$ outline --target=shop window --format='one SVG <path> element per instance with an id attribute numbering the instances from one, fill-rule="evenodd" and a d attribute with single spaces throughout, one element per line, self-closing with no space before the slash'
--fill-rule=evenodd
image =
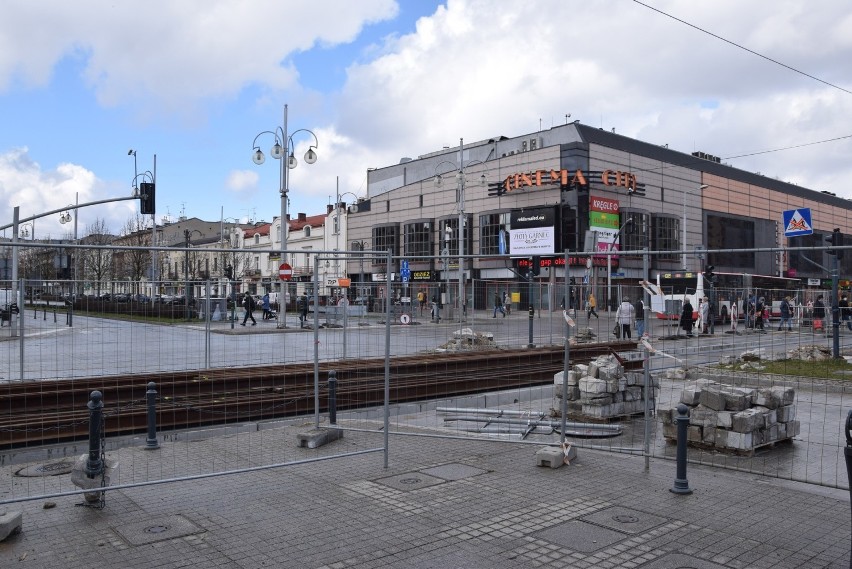
<path id="1" fill-rule="evenodd" d="M 497 255 L 501 254 L 501 248 L 500 243 L 502 238 L 504 248 L 503 253 L 508 254 L 509 248 L 510 214 L 507 212 L 479 215 L 479 253 L 486 255 Z"/>
<path id="2" fill-rule="evenodd" d="M 390 250 L 392 255 L 396 256 L 398 254 L 400 241 L 399 228 L 397 224 L 377 226 L 372 229 L 372 241 L 374 250 L 379 251 L 386 251 Z M 374 258 L 373 264 L 384 264 L 387 258 L 382 256 Z"/>
<path id="3" fill-rule="evenodd" d="M 621 234 L 620 247 L 621 251 L 640 251 L 648 245 L 648 238 L 650 234 L 650 215 L 639 211 L 622 211 L 621 216 L 621 223 L 624 228 Z M 632 222 L 627 224 L 628 220 Z"/>
<path id="4" fill-rule="evenodd" d="M 432 249 L 432 231 L 433 223 L 429 220 L 409 223 L 404 226 L 404 233 L 405 237 L 404 246 L 404 254 L 407 256 L 430 256 L 433 254 Z"/>
<path id="5" fill-rule="evenodd" d="M 681 220 L 674 216 L 664 216 L 662 215 L 653 217 L 653 236 L 651 248 L 657 251 L 670 251 L 673 253 L 663 253 L 655 257 L 659 260 L 666 261 L 677 261 L 679 258 L 679 254 L 674 252 L 681 250 Z"/>

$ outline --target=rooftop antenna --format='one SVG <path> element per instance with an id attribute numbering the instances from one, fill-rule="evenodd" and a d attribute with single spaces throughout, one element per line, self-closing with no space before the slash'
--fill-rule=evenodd
<path id="1" fill-rule="evenodd" d="M 567 113 L 565 116 L 566 124 L 568 124 L 568 120 L 571 116 L 571 113 Z"/>

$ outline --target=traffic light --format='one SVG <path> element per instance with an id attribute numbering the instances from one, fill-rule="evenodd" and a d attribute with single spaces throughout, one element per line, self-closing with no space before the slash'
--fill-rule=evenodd
<path id="1" fill-rule="evenodd" d="M 144 182 L 140 184 L 140 192 L 139 196 L 140 200 L 140 214 L 155 214 L 155 184 L 153 183 Z"/>
<path id="2" fill-rule="evenodd" d="M 833 247 L 842 247 L 844 244 L 844 239 L 842 234 L 839 228 L 835 228 L 830 236 L 826 237 L 826 242 Z M 827 252 L 832 255 L 836 255 L 838 259 L 842 259 L 844 252 L 842 249 L 832 249 Z"/>
<path id="3" fill-rule="evenodd" d="M 716 276 L 714 272 L 715 266 L 713 265 L 709 265 L 705 267 L 704 273 L 704 277 L 705 281 L 709 282 L 711 286 L 715 284 Z"/>
<path id="4" fill-rule="evenodd" d="M 540 274 L 541 262 L 541 256 L 533 256 L 531 262 L 531 271 L 532 275 L 537 276 Z"/>

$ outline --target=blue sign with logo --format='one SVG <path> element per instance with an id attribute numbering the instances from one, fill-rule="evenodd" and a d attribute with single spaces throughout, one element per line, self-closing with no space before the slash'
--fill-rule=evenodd
<path id="1" fill-rule="evenodd" d="M 799 208 L 799 209 L 783 211 L 783 215 L 784 233 L 785 237 L 793 237 L 803 235 L 808 235 L 813 234 L 813 229 L 811 221 L 811 212 L 810 208 Z"/>

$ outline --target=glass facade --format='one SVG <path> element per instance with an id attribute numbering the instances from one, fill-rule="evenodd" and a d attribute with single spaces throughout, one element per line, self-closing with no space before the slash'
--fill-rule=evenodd
<path id="1" fill-rule="evenodd" d="M 707 238 L 707 249 L 749 249 L 755 247 L 755 223 L 749 220 L 708 214 L 706 218 Z M 746 269 L 752 269 L 755 265 L 755 252 L 750 252 L 708 253 L 708 264 L 723 267 Z"/>
<path id="2" fill-rule="evenodd" d="M 404 224 L 404 230 L 405 237 L 404 246 L 404 254 L 409 257 L 420 256 L 429 256 L 433 254 L 432 245 L 432 234 L 431 229 L 434 224 L 430 221 L 420 221 Z"/>
<path id="3" fill-rule="evenodd" d="M 666 261 L 677 261 L 679 258 L 679 254 L 675 252 L 681 249 L 681 219 L 675 216 L 658 215 L 653 218 L 653 230 L 652 249 L 659 251 L 672 251 L 672 254 L 662 254 L 655 257 L 659 260 Z"/>
<path id="4" fill-rule="evenodd" d="M 399 228 L 398 224 L 390 224 L 388 225 L 377 226 L 372 228 L 372 236 L 373 250 L 378 251 L 386 251 L 390 250 L 393 256 L 398 255 L 400 241 Z M 384 264 L 387 258 L 383 257 L 377 257 L 373 259 L 373 264 Z"/>
<path id="5" fill-rule="evenodd" d="M 504 253 L 508 253 L 509 247 L 510 212 L 479 215 L 479 253 L 486 255 L 498 255 L 501 253 L 500 248 L 500 243 L 501 231 L 503 235 L 505 249 Z"/>

